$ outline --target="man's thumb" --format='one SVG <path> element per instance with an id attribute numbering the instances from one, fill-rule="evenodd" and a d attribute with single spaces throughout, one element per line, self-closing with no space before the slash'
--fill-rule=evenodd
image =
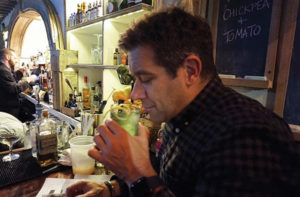
<path id="1" fill-rule="evenodd" d="M 141 136 L 146 137 L 149 141 L 150 139 L 150 132 L 147 127 L 145 127 L 140 121 L 139 123 L 138 132 L 138 136 Z"/>

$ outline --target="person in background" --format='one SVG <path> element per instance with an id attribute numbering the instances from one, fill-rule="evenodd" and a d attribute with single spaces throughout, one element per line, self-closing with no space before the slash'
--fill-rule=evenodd
<path id="1" fill-rule="evenodd" d="M 11 67 L 15 66 L 17 60 L 17 56 L 13 50 L 6 48 L 4 48 L 0 50 L 0 111 L 9 113 L 17 118 L 19 118 L 20 109 L 20 105 L 19 94 L 21 92 L 27 91 L 30 89 L 30 85 L 26 82 L 21 82 L 17 83 L 12 73 Z"/>
<path id="2" fill-rule="evenodd" d="M 67 196 L 127 196 L 141 197 L 154 196 L 175 196 L 180 197 L 197 196 L 300 196 L 300 152 L 299 145 L 295 142 L 289 126 L 283 119 L 264 107 L 258 102 L 236 92 L 232 89 L 224 86 L 216 71 L 213 58 L 213 44 L 209 25 L 201 18 L 190 14 L 178 8 L 174 8 L 166 11 L 155 13 L 147 17 L 128 30 L 121 38 L 119 44 L 122 49 L 128 52 L 131 58 L 130 67 L 131 72 L 136 78 L 132 94 L 132 99 L 141 99 L 145 110 L 149 113 L 152 121 L 157 122 L 165 122 L 162 141 L 157 158 L 157 165 L 150 162 L 149 145 L 145 127 L 140 124 L 137 136 L 131 136 L 113 120 L 107 120 L 104 125 L 99 126 L 98 133 L 94 138 L 96 145 L 89 151 L 89 155 L 117 174 L 108 182 L 81 181 L 67 188 Z"/>

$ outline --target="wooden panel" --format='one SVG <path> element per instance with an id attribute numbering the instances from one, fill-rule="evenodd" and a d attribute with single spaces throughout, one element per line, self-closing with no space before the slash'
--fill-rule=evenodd
<path id="1" fill-rule="evenodd" d="M 283 13 L 281 22 L 280 39 L 278 48 L 277 69 L 278 70 L 275 88 L 276 94 L 275 92 L 274 107 L 274 112 L 278 114 L 279 116 L 283 116 L 284 107 L 287 89 L 289 74 L 292 54 L 294 41 L 295 32 L 296 28 L 297 16 L 299 5 L 299 0 L 289 1 L 283 4 Z"/>
<path id="2" fill-rule="evenodd" d="M 230 78 L 221 78 L 222 81 L 224 85 L 228 86 L 241 87 L 257 88 L 260 89 L 267 89 L 271 87 L 272 85 L 273 84 L 269 81 L 265 80 L 254 80 L 239 78 L 232 79 Z"/>

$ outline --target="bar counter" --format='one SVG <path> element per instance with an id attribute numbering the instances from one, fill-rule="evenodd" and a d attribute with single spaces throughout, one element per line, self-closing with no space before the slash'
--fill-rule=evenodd
<path id="1" fill-rule="evenodd" d="M 68 169 L 63 171 L 47 174 L 49 175 L 44 175 L 40 177 L 36 178 L 26 181 L 8 186 L 4 188 L 0 189 L 0 196 L 3 197 L 32 197 L 36 196 L 42 187 L 44 183 L 46 178 L 64 178 L 68 179 L 73 178 L 72 169 Z"/>

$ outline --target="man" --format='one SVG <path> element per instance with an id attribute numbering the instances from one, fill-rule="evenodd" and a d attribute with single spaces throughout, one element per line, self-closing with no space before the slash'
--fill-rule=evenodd
<path id="1" fill-rule="evenodd" d="M 141 99 L 145 108 L 154 122 L 166 122 L 162 144 L 158 156 L 159 166 L 157 168 L 151 164 L 148 149 L 148 143 L 145 126 L 139 125 L 139 135 L 133 137 L 129 135 L 114 121 L 108 121 L 98 128 L 99 133 L 94 139 L 97 145 L 89 151 L 89 155 L 97 160 L 113 171 L 119 177 L 110 182 L 100 183 L 89 181 L 82 181 L 68 188 L 67 192 L 68 196 L 75 196 L 79 194 L 83 196 L 128 196 L 128 186 L 132 196 L 299 196 L 300 175 L 299 171 L 300 161 L 299 148 L 295 142 L 288 126 L 281 118 L 265 108 L 256 101 L 242 95 L 229 88 L 225 87 L 218 76 L 213 62 L 212 41 L 209 25 L 199 18 L 191 15 L 177 8 L 162 12 L 156 13 L 146 18 L 127 31 L 120 41 L 120 47 L 129 52 L 131 59 L 130 67 L 131 73 L 135 75 L 136 79 L 132 94 L 132 99 Z"/>
<path id="2" fill-rule="evenodd" d="M 16 55 L 14 51 L 10 49 L 5 48 L 0 50 L 0 111 L 9 113 L 19 119 L 20 109 L 19 93 L 25 91 L 27 91 L 30 87 L 28 83 L 24 82 L 16 83 L 16 81 L 11 71 L 11 67 L 14 67 L 17 59 Z"/>

